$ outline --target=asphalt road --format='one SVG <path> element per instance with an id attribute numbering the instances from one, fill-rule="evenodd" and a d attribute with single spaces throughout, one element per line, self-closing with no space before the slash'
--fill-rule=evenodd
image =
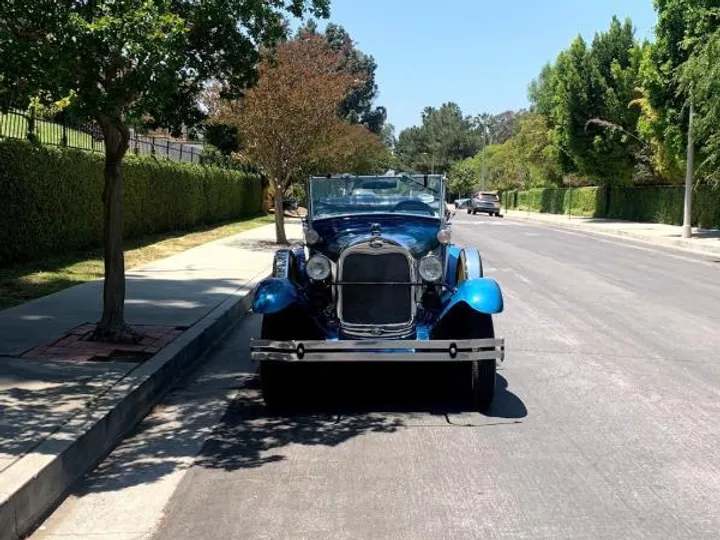
<path id="1" fill-rule="evenodd" d="M 500 219 L 458 214 L 454 229 L 456 242 L 481 248 L 487 275 L 496 278 L 505 292 L 506 311 L 496 318 L 496 332 L 507 339 L 507 360 L 499 372 L 500 392 L 490 415 L 467 411 L 442 392 L 434 376 L 415 372 L 385 374 L 377 368 L 345 373 L 339 394 L 307 389 L 318 398 L 311 408 L 286 419 L 265 416 L 247 357 L 247 338 L 258 331 L 258 319 L 247 320 L 214 352 L 207 365 L 181 388 L 77 490 L 34 536 L 38 538 L 153 538 L 159 540 L 232 539 L 615 539 L 720 538 L 720 262 L 586 234 Z"/>

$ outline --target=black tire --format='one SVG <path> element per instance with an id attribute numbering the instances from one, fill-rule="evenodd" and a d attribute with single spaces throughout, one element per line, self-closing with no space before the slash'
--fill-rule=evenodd
<path id="1" fill-rule="evenodd" d="M 470 384 L 471 390 L 472 402 L 475 408 L 480 411 L 485 411 L 489 409 L 494 398 L 496 381 L 496 361 L 494 360 L 482 360 L 472 362 Z M 487 315 L 478 320 L 478 324 L 473 325 L 470 331 L 471 338 L 478 339 L 494 339 L 495 335 L 493 322 L 491 316 Z"/>
<path id="2" fill-rule="evenodd" d="M 456 363 L 454 370 L 454 381 L 458 386 L 462 396 L 466 396 L 474 409 L 484 413 L 489 410 L 494 399 L 496 379 L 496 360 L 482 360 L 479 361 Z M 481 317 L 476 316 L 468 319 L 461 330 L 463 335 L 458 335 L 456 339 L 491 339 L 495 338 L 493 322 L 491 316 L 486 315 Z"/>
<path id="3" fill-rule="evenodd" d="M 482 412 L 489 410 L 492 404 L 495 395 L 496 373 L 496 360 L 484 360 L 472 362 L 471 386 L 473 407 Z"/>
<path id="4" fill-rule="evenodd" d="M 289 409 L 293 402 L 293 392 L 294 388 L 291 384 L 292 379 L 288 372 L 289 365 L 285 362 L 269 361 L 264 361 L 260 363 L 259 373 L 261 389 L 263 400 L 267 409 L 272 412 L 283 412 Z"/>
<path id="5" fill-rule="evenodd" d="M 259 372 L 261 391 L 266 408 L 275 412 L 282 412 L 289 408 L 294 400 L 294 391 L 296 386 L 292 384 L 294 378 L 289 372 L 294 366 L 285 362 L 277 361 L 261 361 L 259 368 Z M 283 313 L 262 316 L 261 339 L 277 340 L 282 341 L 292 339 L 289 333 L 290 325 L 288 319 Z"/>

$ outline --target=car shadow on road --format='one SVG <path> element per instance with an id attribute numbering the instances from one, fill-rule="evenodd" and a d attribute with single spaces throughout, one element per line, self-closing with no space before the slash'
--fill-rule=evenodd
<path id="1" fill-rule="evenodd" d="M 257 381 L 238 396 L 228 409 L 219 427 L 206 442 L 196 464 L 203 467 L 230 470 L 259 467 L 286 459 L 284 448 L 293 445 L 335 447 L 353 438 L 369 434 L 385 434 L 390 436 L 400 430 L 419 426 L 442 427 L 455 426 L 462 428 L 517 423 L 527 415 L 527 409 L 520 398 L 508 390 L 507 380 L 499 374 L 496 397 L 492 409 L 484 414 L 474 412 L 470 406 L 440 384 L 437 375 L 418 369 L 419 373 L 411 372 L 406 366 L 402 373 L 388 373 L 386 366 L 375 366 L 345 369 L 324 377 L 315 377 L 303 383 L 304 395 L 293 404 L 291 413 L 269 414 L 257 389 Z M 461 424 L 451 421 L 457 415 L 471 422 Z M 344 385 L 338 384 L 338 378 L 346 381 Z M 498 423 L 497 419 L 512 420 Z"/>

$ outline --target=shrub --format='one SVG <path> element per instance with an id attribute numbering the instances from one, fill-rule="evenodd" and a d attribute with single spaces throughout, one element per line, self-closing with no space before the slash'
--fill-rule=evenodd
<path id="1" fill-rule="evenodd" d="M 624 187 L 611 189 L 607 211 L 605 217 L 632 221 L 662 223 L 677 225 L 682 224 L 683 214 L 683 201 L 684 195 L 682 186 L 659 187 L 655 186 L 646 186 L 644 187 Z"/>
<path id="2" fill-rule="evenodd" d="M 41 257 L 44 253 L 99 246 L 102 241 L 102 226 L 103 156 L 82 151 L 32 145 L 24 141 L 7 140 L 0 143 L 0 265 Z M 124 164 L 125 222 L 125 238 L 191 228 L 256 214 L 261 211 L 261 182 L 257 175 L 222 168 L 172 162 L 148 156 L 127 156 Z"/>
<path id="3" fill-rule="evenodd" d="M 590 217 L 597 217 L 604 209 L 605 192 L 600 188 L 594 187 L 584 187 L 582 188 L 540 188 L 512 193 L 509 197 L 511 203 L 510 208 L 516 208 L 521 210 L 547 213 L 562 214 L 570 212 L 574 215 Z"/>
<path id="4" fill-rule="evenodd" d="M 662 223 L 676 225 L 682 225 L 683 215 L 684 187 L 680 186 L 638 186 L 634 187 L 619 187 L 545 188 L 506 192 L 503 196 L 503 203 L 507 208 L 528 211 L 552 213 L 567 213 L 570 206 L 573 215 L 616 219 L 632 221 Z M 708 228 L 720 228 L 720 187 L 704 184 L 695 189 L 693 196 L 693 225 Z"/>

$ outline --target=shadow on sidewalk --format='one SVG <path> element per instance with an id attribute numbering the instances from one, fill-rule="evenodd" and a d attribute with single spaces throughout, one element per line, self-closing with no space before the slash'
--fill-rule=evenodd
<path id="1" fill-rule="evenodd" d="M 140 364 L 129 357 L 125 359 L 121 355 L 112 360 L 79 362 L 54 352 L 39 353 L 39 357 L 31 359 L 20 358 L 21 354 L 42 344 L 56 341 L 76 325 L 95 320 L 99 313 L 96 295 L 101 290 L 100 283 L 93 283 L 88 290 L 82 290 L 80 297 L 72 295 L 58 305 L 46 306 L 41 301 L 4 312 L 0 327 L 7 332 L 3 345 L 10 347 L 17 344 L 19 352 L 11 357 L 0 357 L 0 470 L 10 465 L 12 461 L 31 451 L 53 453 L 64 446 L 64 441 L 55 441 L 52 436 L 71 418 L 85 411 L 91 402 Z M 131 324 L 191 327 L 236 291 L 244 288 L 244 280 L 209 279 L 177 280 L 128 278 L 127 319 Z M 80 314 L 76 322 L 71 319 L 73 311 Z"/>
<path id="2" fill-rule="evenodd" d="M 12 461 L 31 451 L 39 451 L 35 448 L 72 417 L 86 409 L 88 402 L 121 379 L 123 375 L 135 367 L 124 363 L 104 366 L 82 365 L 64 365 L 58 362 L 37 362 L 18 359 L 0 358 L 0 459 L 0 470 L 10 465 Z M 49 442 L 42 450 L 53 453 L 65 445 L 64 441 L 55 441 L 50 437 Z"/>

